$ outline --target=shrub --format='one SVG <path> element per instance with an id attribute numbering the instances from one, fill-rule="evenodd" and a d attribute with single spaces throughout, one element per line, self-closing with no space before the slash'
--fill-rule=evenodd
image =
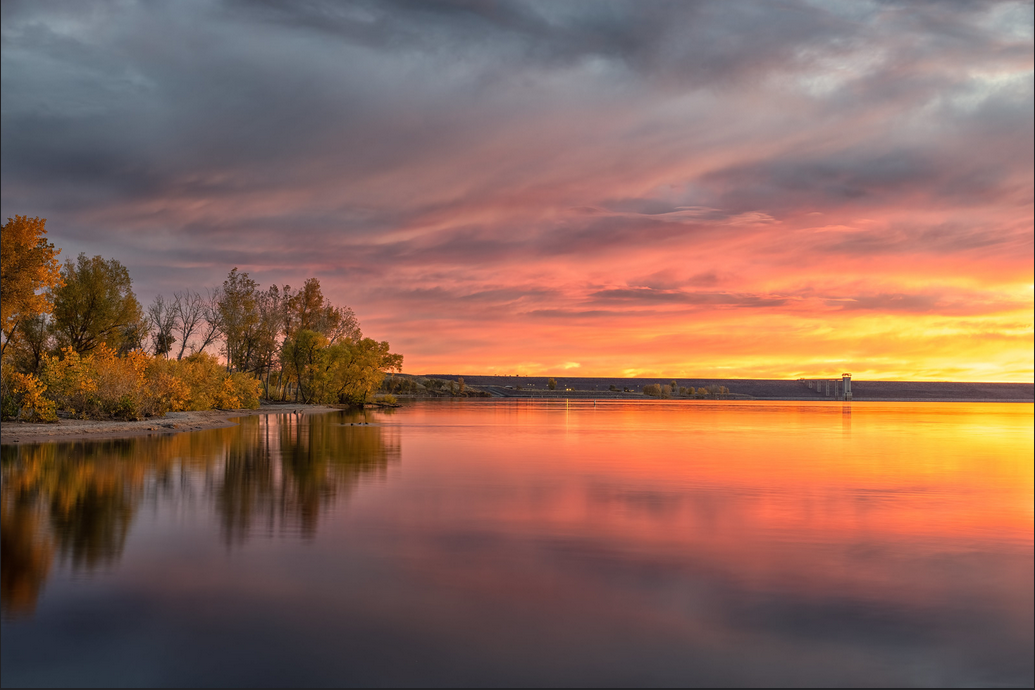
<path id="1" fill-rule="evenodd" d="M 198 353 L 180 361 L 148 356 L 137 351 L 120 358 L 109 348 L 103 346 L 93 353 L 83 356 L 70 349 L 64 350 L 62 359 L 48 358 L 43 365 L 43 381 L 49 398 L 53 400 L 58 408 L 83 417 L 109 417 L 129 419 L 164 415 L 167 411 L 255 408 L 259 405 L 259 381 L 251 375 L 240 373 L 229 374 L 216 358 L 204 353 Z"/>
<path id="2" fill-rule="evenodd" d="M 74 415 L 88 416 L 97 413 L 99 408 L 96 397 L 97 389 L 96 373 L 92 366 L 92 357 L 83 357 L 71 348 L 66 348 L 62 353 L 62 357 L 45 357 L 41 369 L 41 377 L 47 388 L 48 397 L 56 403 L 57 407 Z"/>
<path id="3" fill-rule="evenodd" d="M 78 416 L 100 418 L 117 418 L 130 420 L 163 415 L 170 407 L 167 379 L 155 380 L 148 376 L 153 359 L 140 352 L 132 352 L 121 358 L 112 348 L 102 345 L 88 355 L 81 355 L 70 348 L 64 350 L 61 358 L 49 357 L 43 362 L 42 377 L 49 397 L 58 408 Z"/>
<path id="4" fill-rule="evenodd" d="M 648 384 L 643 387 L 643 394 L 654 397 L 662 397 L 662 387 L 658 384 Z"/>
<path id="5" fill-rule="evenodd" d="M 0 393 L 0 418 L 4 421 L 17 418 L 19 411 L 18 401 L 12 391 L 5 385 Z"/>
<path id="6" fill-rule="evenodd" d="M 255 409 L 259 407 L 260 393 L 260 382 L 254 377 L 248 374 L 240 372 L 235 372 L 224 377 L 220 387 L 220 395 L 216 398 L 215 407 L 222 409 L 238 409 L 242 408 Z"/>
<path id="7" fill-rule="evenodd" d="M 45 422 L 57 422 L 55 402 L 45 397 L 46 386 L 33 374 L 12 373 L 10 377 L 9 393 L 4 396 L 3 404 L 5 417 L 18 418 L 28 421 Z"/>
<path id="8" fill-rule="evenodd" d="M 170 411 L 177 411 L 188 409 L 188 402 L 190 398 L 190 389 L 188 384 L 182 376 L 184 369 L 178 361 L 155 357 L 148 362 L 144 375 L 148 391 L 153 400 L 152 404 L 155 410 Z"/>

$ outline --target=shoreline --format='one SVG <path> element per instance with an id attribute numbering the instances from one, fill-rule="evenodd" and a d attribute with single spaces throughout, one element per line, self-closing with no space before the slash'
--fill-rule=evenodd
<path id="1" fill-rule="evenodd" d="M 169 412 L 165 416 L 135 421 L 78 419 L 60 419 L 57 423 L 3 422 L 0 445 L 106 440 L 156 435 L 166 435 L 194 431 L 232 427 L 237 419 L 250 416 L 298 411 L 306 415 L 320 414 L 341 409 L 333 406 L 277 403 L 264 403 L 257 409 L 191 411 L 181 412 Z"/>
<path id="2" fill-rule="evenodd" d="M 623 396 L 575 392 L 565 395 L 524 395 L 456 397 L 444 396 L 426 397 L 416 396 L 396 395 L 401 406 L 414 402 L 451 402 L 462 401 L 483 404 L 505 401 L 582 402 L 605 402 L 683 403 L 750 402 L 797 402 L 852 404 L 884 403 L 889 402 L 916 403 L 991 403 L 1034 404 L 1035 398 L 990 398 L 934 397 L 915 398 L 901 397 L 878 397 L 856 398 L 850 401 L 833 398 L 776 396 L 770 397 L 757 397 L 741 395 L 735 395 L 723 398 L 693 398 L 679 397 L 663 398 L 630 394 Z"/>

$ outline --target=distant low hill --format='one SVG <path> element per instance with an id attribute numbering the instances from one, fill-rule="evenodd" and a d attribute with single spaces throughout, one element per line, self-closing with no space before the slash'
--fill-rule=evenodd
<path id="1" fill-rule="evenodd" d="M 485 376 L 461 374 L 428 374 L 427 377 L 455 381 L 462 377 L 466 385 L 485 390 L 498 397 L 540 397 L 548 395 L 574 397 L 640 397 L 644 386 L 652 384 L 666 385 L 675 380 L 680 387 L 726 386 L 734 398 L 819 400 L 827 397 L 794 380 L 730 379 L 554 377 L 557 382 L 557 390 L 548 391 L 549 376 Z M 852 379 L 852 391 L 854 400 L 951 400 L 974 401 L 1035 401 L 1035 384 L 1025 383 L 911 382 L 905 381 L 876 381 Z M 613 385 L 618 392 L 609 390 Z"/>

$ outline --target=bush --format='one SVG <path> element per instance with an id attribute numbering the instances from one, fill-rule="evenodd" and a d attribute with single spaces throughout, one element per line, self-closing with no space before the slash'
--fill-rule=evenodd
<path id="1" fill-rule="evenodd" d="M 18 402 L 13 392 L 9 390 L 7 386 L 4 386 L 0 397 L 0 419 L 5 421 L 14 419 L 18 416 L 19 410 Z"/>
<path id="2" fill-rule="evenodd" d="M 643 394 L 654 397 L 662 397 L 662 387 L 658 384 L 648 384 L 643 387 Z"/>
<path id="3" fill-rule="evenodd" d="M 260 382 L 254 377 L 248 374 L 240 372 L 235 372 L 225 376 L 222 382 L 219 395 L 215 401 L 215 407 L 221 409 L 255 409 L 259 407 L 260 401 Z"/>
<path id="4" fill-rule="evenodd" d="M 251 375 L 240 373 L 229 374 L 216 358 L 204 353 L 198 353 L 180 361 L 148 356 L 136 351 L 120 358 L 109 348 L 103 346 L 93 353 L 83 356 L 70 349 L 65 350 L 62 358 L 48 358 L 43 365 L 42 382 L 49 398 L 61 409 L 80 417 L 134 419 L 162 415 L 170 411 L 221 409 L 258 408 L 260 383 Z"/>
<path id="5" fill-rule="evenodd" d="M 253 376 L 241 372 L 228 373 L 218 359 L 204 352 L 199 352 L 181 360 L 154 359 L 150 376 L 156 388 L 168 397 L 169 407 L 171 411 L 245 408 L 254 409 L 259 406 L 260 382 Z"/>
<path id="6" fill-rule="evenodd" d="M 49 398 L 61 409 L 78 416 L 96 418 L 115 418 L 131 420 L 162 415 L 169 409 L 161 390 L 154 390 L 146 375 L 152 358 L 140 352 L 132 352 L 120 358 L 113 349 L 103 345 L 84 357 L 70 348 L 63 350 L 61 358 L 49 357 L 43 363 L 41 376 Z"/>
<path id="7" fill-rule="evenodd" d="M 26 421 L 43 422 L 57 422 L 55 403 L 44 395 L 47 387 L 35 376 L 31 374 L 12 373 L 9 378 L 9 383 L 3 396 L 3 415 L 5 419 L 22 419 Z"/>

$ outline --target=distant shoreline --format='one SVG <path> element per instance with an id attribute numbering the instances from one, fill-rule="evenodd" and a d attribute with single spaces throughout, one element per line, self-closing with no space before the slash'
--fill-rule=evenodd
<path id="1" fill-rule="evenodd" d="M 921 398 L 856 398 L 850 401 L 846 401 L 835 398 L 775 397 L 756 397 L 732 395 L 725 398 L 696 398 L 678 397 L 662 398 L 640 395 L 630 395 L 620 396 L 608 395 L 604 392 L 594 395 L 584 392 L 574 391 L 564 394 L 542 395 L 537 394 L 504 396 L 446 397 L 396 396 L 401 404 L 420 401 L 464 401 L 468 402 L 510 400 L 562 401 L 571 400 L 585 401 L 660 402 L 696 402 L 703 403 L 726 402 L 816 402 L 844 403 L 899 402 L 996 403 L 1035 403 L 1034 398 L 955 398 L 943 397 Z"/>
<path id="2" fill-rule="evenodd" d="M 769 379 L 637 378 L 455 375 L 430 374 L 412 378 L 433 378 L 451 381 L 464 380 L 466 388 L 474 392 L 502 398 L 585 397 L 632 399 L 644 399 L 643 387 L 652 384 L 667 385 L 675 381 L 679 387 L 706 388 L 712 386 L 722 386 L 730 391 L 729 399 L 782 400 L 835 400 L 834 396 L 809 388 L 798 380 Z M 853 401 L 1035 402 L 1035 383 L 884 381 L 852 379 Z M 550 390 L 547 385 L 551 379 L 556 380 L 556 389 Z M 672 400 L 686 400 L 691 398 L 673 395 Z"/>

